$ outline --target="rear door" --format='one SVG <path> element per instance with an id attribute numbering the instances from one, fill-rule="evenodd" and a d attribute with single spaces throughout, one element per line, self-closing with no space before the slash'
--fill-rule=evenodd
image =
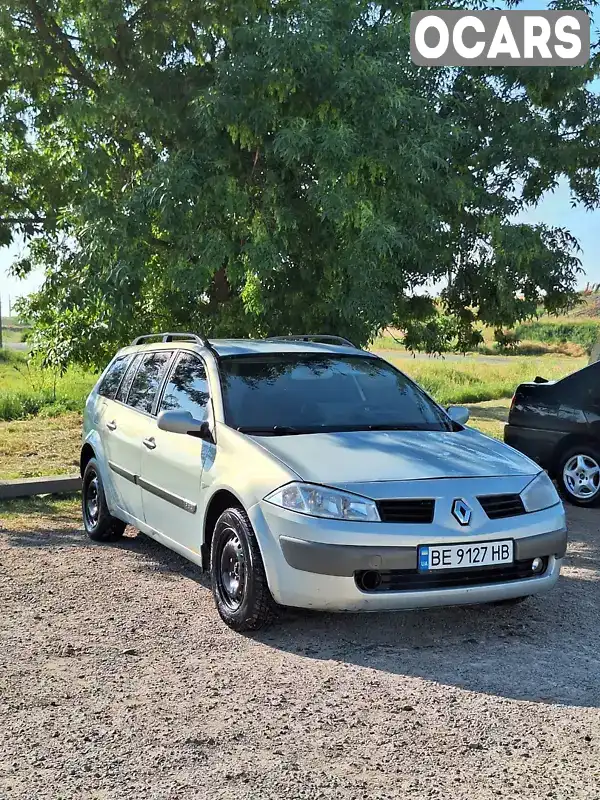
<path id="1" fill-rule="evenodd" d="M 172 351 L 162 350 L 138 354 L 125 375 L 114 401 L 105 411 L 103 422 L 105 434 L 107 460 L 116 494 L 116 502 L 122 510 L 136 519 L 143 520 L 143 513 L 141 491 L 138 481 L 140 474 L 143 442 L 152 435 L 152 411 L 160 386 L 173 355 Z"/>
<path id="2" fill-rule="evenodd" d="M 199 556 L 202 540 L 201 522 L 202 516 L 201 480 L 203 460 L 210 453 L 214 453 L 214 445 L 191 435 L 180 434 L 159 430 L 154 419 L 151 446 L 144 446 L 142 454 L 141 479 L 143 504 L 146 523 L 165 536 L 169 541 Z M 213 417 L 206 368 L 201 356 L 187 351 L 181 351 L 166 382 L 156 413 L 168 410 L 185 410 L 190 412 L 195 419 L 203 421 Z"/>

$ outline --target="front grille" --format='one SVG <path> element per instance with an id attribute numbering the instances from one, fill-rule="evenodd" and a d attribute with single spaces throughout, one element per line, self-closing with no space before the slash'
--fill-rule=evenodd
<path id="1" fill-rule="evenodd" d="M 382 571 L 378 573 L 382 582 L 369 592 L 376 593 L 395 591 L 413 591 L 442 589 L 500 583 L 526 579 L 537 579 L 546 572 L 548 565 L 548 557 L 543 559 L 543 569 L 532 574 L 532 560 L 517 561 L 510 565 L 473 568 L 463 570 L 455 569 L 422 573 L 415 570 L 398 570 Z M 359 589 L 365 593 L 364 572 L 355 572 L 355 581 Z"/>
<path id="2" fill-rule="evenodd" d="M 403 523 L 432 523 L 434 515 L 435 503 L 434 499 L 388 499 L 377 501 L 377 506 L 381 520 L 384 522 Z"/>
<path id="3" fill-rule="evenodd" d="M 500 494 L 496 495 L 479 496 L 477 499 L 490 519 L 498 519 L 511 517 L 521 515 L 526 513 L 521 497 L 517 494 Z"/>

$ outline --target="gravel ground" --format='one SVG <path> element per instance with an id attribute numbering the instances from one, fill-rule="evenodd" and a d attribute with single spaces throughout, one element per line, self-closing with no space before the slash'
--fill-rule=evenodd
<path id="1" fill-rule="evenodd" d="M 360 616 L 290 613 L 276 626 L 251 638 L 232 633 L 218 620 L 204 577 L 189 563 L 132 530 L 118 546 L 93 545 L 83 537 L 75 510 L 69 506 L 49 515 L 5 515 L 0 524 L 0 798 L 99 800 L 221 798 L 382 800 L 386 798 L 600 798 L 600 659 L 600 556 L 598 538 L 600 511 L 569 509 L 571 540 L 568 562 L 558 588 L 511 610 L 482 607 Z"/>

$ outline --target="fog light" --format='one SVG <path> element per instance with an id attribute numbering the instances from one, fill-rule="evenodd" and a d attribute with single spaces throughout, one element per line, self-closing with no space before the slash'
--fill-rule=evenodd
<path id="1" fill-rule="evenodd" d="M 533 573 L 538 573 L 542 571 L 544 566 L 544 563 L 542 558 L 537 557 L 533 559 L 531 567 Z"/>

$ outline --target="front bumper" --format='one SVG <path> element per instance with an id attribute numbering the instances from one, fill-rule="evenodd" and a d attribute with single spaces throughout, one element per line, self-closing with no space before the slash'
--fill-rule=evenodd
<path id="1" fill-rule="evenodd" d="M 539 512 L 490 522 L 475 532 L 448 529 L 432 525 L 425 526 L 378 523 L 349 523 L 311 518 L 283 510 L 264 502 L 250 508 L 250 517 L 260 545 L 270 590 L 277 602 L 283 605 L 331 611 L 377 611 L 492 602 L 541 592 L 552 588 L 558 579 L 567 541 L 563 504 Z M 515 543 L 515 561 L 522 563 L 540 556 L 546 560 L 543 574 L 521 578 L 512 575 L 506 581 L 497 575 L 487 583 L 469 581 L 442 588 L 405 588 L 401 590 L 365 591 L 357 586 L 357 576 L 367 569 L 397 575 L 417 571 L 417 547 L 424 544 L 478 543 L 511 537 Z M 402 584 L 410 587 L 410 579 Z"/>

